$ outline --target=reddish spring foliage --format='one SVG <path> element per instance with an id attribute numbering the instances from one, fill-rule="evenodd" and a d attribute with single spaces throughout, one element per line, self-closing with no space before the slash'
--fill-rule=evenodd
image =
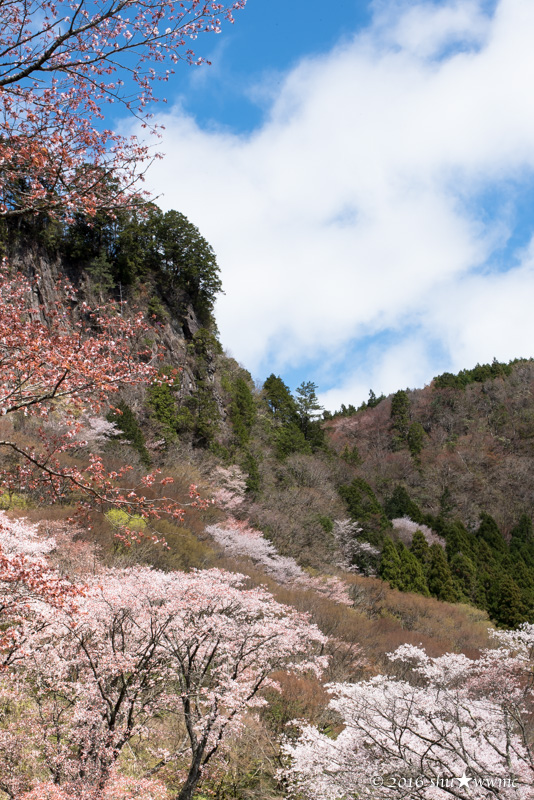
<path id="1" fill-rule="evenodd" d="M 135 0 L 83 0 L 79 2 L 47 0 L 16 0 L 0 5 L 2 60 L 0 67 L 0 215 L 8 217 L 29 212 L 63 213 L 69 216 L 78 211 L 94 214 L 99 208 L 110 210 L 135 201 L 134 189 L 139 179 L 138 165 L 153 158 L 147 146 L 102 127 L 104 104 L 121 102 L 148 126 L 147 106 L 154 100 L 153 87 L 156 80 L 167 81 L 176 63 L 201 64 L 188 44 L 203 32 L 219 32 L 223 19 L 233 22 L 233 12 L 244 7 L 246 0 L 222 3 L 211 0 L 147 0 L 141 4 Z"/>
<path id="2" fill-rule="evenodd" d="M 170 796 L 165 786 L 159 781 L 151 779 L 133 779 L 116 773 L 103 790 L 81 789 L 81 793 L 77 794 L 77 800 L 141 800 L 169 800 Z M 29 792 L 22 795 L 21 800 L 73 800 L 71 790 L 55 785 L 51 782 L 40 784 Z"/>
<path id="3" fill-rule="evenodd" d="M 121 487 L 120 483 L 131 467 L 108 472 L 100 455 L 93 453 L 86 468 L 77 467 L 68 456 L 80 448 L 89 415 L 98 415 L 121 386 L 159 380 L 155 366 L 142 349 L 141 341 L 147 327 L 141 315 L 127 317 L 117 305 L 91 310 L 83 303 L 78 303 L 71 286 L 62 286 L 62 295 L 70 297 L 71 307 L 59 299 L 46 313 L 34 303 L 34 286 L 18 273 L 11 273 L 5 261 L 0 270 L 0 417 L 8 419 L 23 416 L 38 421 L 38 445 L 28 445 L 15 435 L 0 439 L 0 449 L 15 455 L 16 463 L 0 470 L 0 485 L 10 492 L 36 492 L 49 502 L 58 502 L 74 491 L 81 510 L 116 508 L 145 517 L 159 519 L 163 514 L 181 521 L 184 513 L 183 506 L 162 493 L 172 478 L 160 478 L 157 470 L 141 479 L 137 490 Z M 190 490 L 190 505 L 197 507 L 205 504 L 193 485 Z M 140 536 L 125 529 L 121 534 L 126 543 L 131 535 Z"/>

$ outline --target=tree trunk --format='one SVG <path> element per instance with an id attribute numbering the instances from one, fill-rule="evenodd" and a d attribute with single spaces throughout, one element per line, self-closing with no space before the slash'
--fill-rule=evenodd
<path id="1" fill-rule="evenodd" d="M 193 759 L 186 781 L 176 798 L 176 800 L 191 800 L 197 786 L 200 777 L 201 771 L 202 750 L 200 747 Z"/>

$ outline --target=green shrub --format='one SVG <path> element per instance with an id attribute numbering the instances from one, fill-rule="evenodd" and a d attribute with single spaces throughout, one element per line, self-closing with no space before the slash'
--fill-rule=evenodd
<path id="1" fill-rule="evenodd" d="M 125 511 L 118 509 L 112 509 L 105 513 L 106 518 L 114 528 L 127 528 L 133 531 L 141 532 L 146 529 L 147 524 L 146 520 L 142 517 L 138 515 L 130 515 Z"/>
<path id="2" fill-rule="evenodd" d="M 0 510 L 7 510 L 12 508 L 17 509 L 27 509 L 30 505 L 27 499 L 22 495 L 15 493 L 3 492 L 0 496 Z"/>

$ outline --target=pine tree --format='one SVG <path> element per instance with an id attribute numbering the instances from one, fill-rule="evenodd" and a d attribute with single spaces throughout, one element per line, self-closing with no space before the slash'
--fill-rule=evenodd
<path id="1" fill-rule="evenodd" d="M 421 563 L 412 552 L 409 551 L 403 543 L 399 541 L 396 546 L 399 553 L 401 576 L 399 589 L 400 588 L 404 591 L 417 593 L 428 596 L 429 592 Z"/>
<path id="2" fill-rule="evenodd" d="M 249 441 L 251 429 L 256 417 L 256 409 L 253 396 L 249 386 L 243 377 L 238 376 L 231 387 L 231 394 L 232 398 L 229 410 L 229 414 L 232 424 L 235 436 L 240 446 L 245 446 Z"/>
<path id="3" fill-rule="evenodd" d="M 297 408 L 289 389 L 280 377 L 272 374 L 265 380 L 263 387 L 263 393 L 267 403 L 267 407 L 274 419 L 281 424 L 286 425 L 292 423 L 296 423 L 298 419 Z"/>
<path id="4" fill-rule="evenodd" d="M 341 453 L 341 458 L 349 464 L 354 466 L 358 466 L 362 464 L 362 459 L 359 452 L 358 448 L 355 444 L 351 449 L 348 444 L 347 444 Z"/>
<path id="5" fill-rule="evenodd" d="M 386 501 L 384 508 L 389 519 L 394 519 L 407 516 L 416 523 L 423 524 L 424 520 L 424 516 L 418 505 L 411 499 L 407 491 L 403 486 L 399 484 L 395 488 L 392 495 Z"/>
<path id="6" fill-rule="evenodd" d="M 418 422 L 413 422 L 408 429 L 407 440 L 408 447 L 413 458 L 417 461 L 419 461 L 419 457 L 424 445 L 424 441 L 426 434 L 422 425 Z"/>
<path id="7" fill-rule="evenodd" d="M 477 555 L 479 548 L 477 541 L 473 534 L 469 532 L 459 520 L 452 523 L 442 524 L 439 529 L 440 535 L 444 536 L 446 540 L 446 552 L 449 562 L 456 553 L 461 552 L 470 558 L 474 564 L 477 560 Z"/>
<path id="8" fill-rule="evenodd" d="M 401 561 L 398 551 L 392 540 L 388 537 L 385 541 L 379 567 L 379 576 L 385 581 L 389 582 L 391 588 L 395 588 L 400 589 L 402 584 Z"/>
<path id="9" fill-rule="evenodd" d="M 369 398 L 367 402 L 363 404 L 363 407 L 372 408 L 376 407 L 378 405 L 385 399 L 385 395 L 381 394 L 377 397 L 374 391 L 371 389 L 369 392 Z"/>
<path id="10" fill-rule="evenodd" d="M 410 423 L 410 400 L 406 391 L 400 390 L 393 395 L 391 409 L 391 415 L 393 434 L 393 449 L 397 450 L 407 445 L 408 434 Z"/>
<path id="11" fill-rule="evenodd" d="M 513 561 L 511 576 L 521 592 L 521 599 L 525 608 L 528 621 L 534 622 L 534 569 L 529 567 L 523 560 L 519 559 Z"/>
<path id="12" fill-rule="evenodd" d="M 443 518 L 448 517 L 451 513 L 454 507 L 452 495 L 448 486 L 446 486 L 441 495 L 439 500 L 440 506 L 439 516 Z"/>
<path id="13" fill-rule="evenodd" d="M 475 601 L 476 591 L 476 569 L 470 558 L 462 552 L 456 552 L 450 562 L 450 568 L 454 584 L 459 596 L 471 601 Z"/>
<path id="14" fill-rule="evenodd" d="M 489 613 L 499 626 L 507 628 L 515 628 L 527 619 L 527 611 L 521 597 L 521 593 L 515 581 L 508 575 L 503 575 L 500 580 L 494 583 L 490 590 L 488 598 Z"/>
<path id="15" fill-rule="evenodd" d="M 247 474 L 246 483 L 246 491 L 248 494 L 253 496 L 259 493 L 261 486 L 261 476 L 257 459 L 253 453 L 249 451 L 247 451 L 242 462 L 242 467 Z"/>
<path id="16" fill-rule="evenodd" d="M 303 434 L 305 439 L 311 443 L 313 448 L 319 446 L 324 442 L 324 435 L 319 420 L 323 408 L 320 404 L 317 397 L 316 392 L 317 387 L 315 383 L 309 381 L 303 383 L 297 388 L 295 401 L 299 422 L 299 426 Z"/>
<path id="17" fill-rule="evenodd" d="M 147 405 L 149 408 L 152 416 L 162 427 L 162 432 L 166 441 L 169 442 L 176 438 L 177 432 L 177 407 L 175 394 L 179 386 L 179 380 L 175 379 L 172 385 L 166 382 L 157 382 L 151 385 L 147 391 Z M 168 369 L 163 368 L 162 374 L 169 374 Z"/>
<path id="18" fill-rule="evenodd" d="M 263 387 L 263 397 L 266 402 L 267 412 L 274 429 L 271 435 L 277 458 L 282 460 L 293 453 L 311 453 L 311 448 L 299 426 L 299 417 L 295 401 L 286 385 L 280 377 L 272 374 L 266 380 Z"/>
<path id="19" fill-rule="evenodd" d="M 121 437 L 129 442 L 134 448 L 138 452 L 141 462 L 144 466 L 149 467 L 151 462 L 150 456 L 147 449 L 143 433 L 132 410 L 124 400 L 120 400 L 115 408 L 111 410 L 107 416 L 107 420 L 114 423 L 122 432 Z"/>
<path id="20" fill-rule="evenodd" d="M 308 454 L 312 453 L 310 444 L 306 440 L 300 428 L 295 423 L 291 423 L 281 427 L 276 430 L 274 436 L 274 444 L 277 457 L 282 460 L 293 453 L 303 453 Z"/>
<path id="21" fill-rule="evenodd" d="M 426 572 L 430 562 L 430 548 L 424 534 L 418 529 L 413 535 L 410 549 L 412 553 L 417 559 Z"/>
<path id="22" fill-rule="evenodd" d="M 151 222 L 154 235 L 154 247 L 157 253 L 159 269 L 171 293 L 175 294 L 178 289 L 186 294 L 186 301 L 191 303 L 201 324 L 206 327 L 210 327 L 216 295 L 223 290 L 215 254 L 212 248 L 197 228 L 182 213 L 172 210 L 164 214 L 155 212 Z"/>
<path id="23" fill-rule="evenodd" d="M 456 602 L 457 596 L 449 566 L 443 549 L 437 544 L 430 545 L 430 562 L 428 572 L 427 582 L 430 593 L 435 597 L 440 600 L 448 602 Z"/>
<path id="24" fill-rule="evenodd" d="M 532 520 L 528 514 L 522 514 L 517 525 L 511 530 L 511 536 L 510 549 L 513 550 L 517 545 L 530 544 L 534 541 L 534 534 Z"/>
<path id="25" fill-rule="evenodd" d="M 362 478 L 355 478 L 350 484 L 339 487 L 338 491 L 341 497 L 346 501 L 351 519 L 362 527 L 366 539 L 373 544 L 381 546 L 383 540 L 384 532 L 391 529 L 391 524 L 387 518 L 370 485 Z"/>
<path id="26" fill-rule="evenodd" d="M 534 567 L 534 534 L 531 516 L 523 513 L 518 523 L 513 529 L 511 533 L 510 546 L 510 553 L 517 558 L 519 558 L 523 561 L 530 567 Z"/>
<path id="27" fill-rule="evenodd" d="M 495 520 L 488 514 L 482 512 L 480 525 L 476 534 L 478 539 L 488 544 L 490 548 L 494 551 L 496 555 L 503 556 L 507 553 L 508 548 L 504 539 L 500 532 Z"/>

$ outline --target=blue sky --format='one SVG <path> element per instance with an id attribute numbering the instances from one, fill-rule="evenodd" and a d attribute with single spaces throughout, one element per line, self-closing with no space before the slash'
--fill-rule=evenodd
<path id="1" fill-rule="evenodd" d="M 487 361 L 534 355 L 534 4 L 529 0 L 424 2 L 340 0 L 328 4 L 311 0 L 248 0 L 247 8 L 221 34 L 197 39 L 197 51 L 212 61 L 212 67 L 180 68 L 165 90 L 168 106 L 157 106 L 157 121 L 166 126 L 161 148 L 166 157 L 151 168 L 146 181 L 163 208 L 177 208 L 199 227 L 217 253 L 226 293 L 216 307 L 222 343 L 258 380 L 275 371 L 294 389 L 303 379 L 317 382 L 323 404 L 332 409 L 367 398 L 370 387 L 377 393 L 424 385 L 441 371 L 454 371 Z"/>
<path id="2" fill-rule="evenodd" d="M 194 115 L 200 126 L 220 125 L 227 126 L 234 132 L 249 132 L 261 123 L 268 103 L 255 94 L 254 88 L 268 82 L 275 88 L 289 69 L 298 63 L 302 57 L 325 52 L 370 20 L 369 3 L 364 0 L 337 0 L 332 4 L 310 0 L 249 0 L 245 11 L 236 13 L 234 26 L 226 25 L 216 38 L 197 40 L 197 50 L 212 62 L 210 68 L 197 70 L 193 79 L 182 70 L 178 70 L 172 85 L 171 97 L 180 96 L 185 111 Z"/>

